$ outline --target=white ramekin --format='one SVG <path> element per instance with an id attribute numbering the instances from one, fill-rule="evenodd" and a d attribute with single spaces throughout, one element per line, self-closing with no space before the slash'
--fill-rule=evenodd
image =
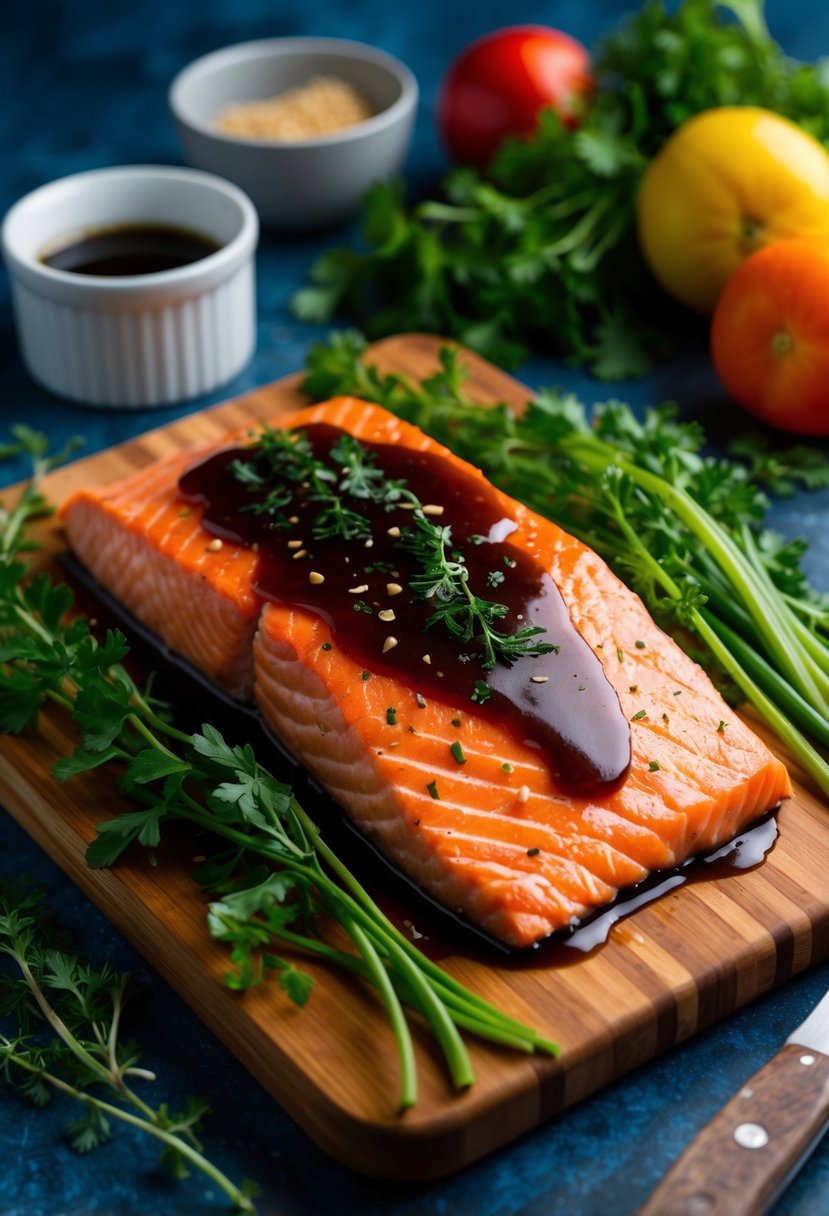
<path id="1" fill-rule="evenodd" d="M 9 210 L 0 232 L 0 246 L 11 277 L 13 304 L 22 358 L 30 374 L 50 391 L 88 404 L 131 407 L 160 406 L 204 394 L 232 378 L 249 360 L 256 344 L 254 262 L 258 231 L 257 213 L 247 196 L 233 184 L 201 171 L 161 166 L 132 166 L 88 171 L 53 182 L 28 194 Z M 115 277 L 76 274 L 48 267 L 41 260 L 42 251 L 55 240 L 79 230 L 121 223 L 165 223 L 195 230 L 216 240 L 220 249 L 189 265 L 153 274 Z"/>

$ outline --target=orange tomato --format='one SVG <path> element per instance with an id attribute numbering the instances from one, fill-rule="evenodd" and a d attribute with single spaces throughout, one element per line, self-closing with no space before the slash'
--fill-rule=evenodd
<path id="1" fill-rule="evenodd" d="M 650 165 L 642 184 L 637 204 L 639 236 L 644 255 L 658 281 L 672 296 L 699 312 L 711 312 L 724 285 L 747 256 L 779 239 L 800 238 L 816 243 L 829 242 L 829 154 L 815 139 L 786 119 L 763 109 L 748 107 L 724 107 L 703 112 L 681 126 Z"/>
<path id="2" fill-rule="evenodd" d="M 714 315 L 711 334 L 711 352 L 716 369 L 729 393 L 745 408 L 772 425 L 801 434 L 829 435 L 829 254 L 800 241 L 784 241 L 757 252 L 747 260 L 725 286 Z"/>

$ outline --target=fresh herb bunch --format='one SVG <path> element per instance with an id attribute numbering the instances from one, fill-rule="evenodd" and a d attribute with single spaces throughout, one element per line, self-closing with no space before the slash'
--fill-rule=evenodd
<path id="1" fill-rule="evenodd" d="M 521 1051 L 557 1053 L 556 1046 L 472 993 L 425 956 L 392 925 L 330 847 L 292 793 L 259 762 L 250 746 L 232 746 L 209 724 L 193 735 L 180 731 L 147 687 L 141 689 L 122 664 L 129 650 L 122 634 L 110 630 L 99 643 L 82 615 L 67 616 L 73 607 L 71 590 L 42 573 L 32 577 L 27 557 L 36 546 L 28 534 L 29 524 L 49 509 L 37 484 L 30 484 L 15 505 L 0 515 L 0 730 L 14 734 L 37 726 L 44 704 L 52 704 L 72 717 L 82 740 L 72 756 L 57 761 L 54 772 L 60 781 L 105 765 L 115 765 L 121 789 L 137 807 L 101 824 L 86 856 L 91 867 L 112 866 L 132 843 L 156 851 L 166 828 L 174 822 L 207 832 L 221 845 L 196 874 L 211 897 L 207 922 L 212 936 L 229 946 L 234 970 L 226 979 L 232 988 L 246 988 L 274 972 L 289 998 L 301 1005 L 309 998 L 313 980 L 293 962 L 296 953 L 323 960 L 375 985 L 385 1006 L 395 1039 L 400 1067 L 399 1107 L 415 1105 L 417 1090 L 414 1050 L 404 1005 L 418 1013 L 435 1036 L 456 1087 L 470 1086 L 475 1076 L 460 1031 Z M 46 470 L 44 437 L 22 432 L 20 439 Z M 331 945 L 330 932 L 336 924 L 352 949 Z"/>
<path id="2" fill-rule="evenodd" d="M 482 649 L 475 654 L 485 671 L 491 670 L 499 660 L 510 663 L 521 657 L 541 655 L 556 648 L 536 639 L 546 631 L 539 626 L 525 626 L 509 633 L 498 630 L 497 622 L 508 615 L 508 606 L 476 595 L 469 586 L 469 574 L 463 554 L 453 547 L 451 558 L 446 552 L 452 536 L 451 526 L 440 526 L 427 517 L 423 504 L 402 479 L 389 478 L 377 464 L 377 455 L 349 434 L 341 435 L 331 447 L 329 463 L 314 454 L 307 433 L 301 430 L 288 431 L 265 427 L 252 433 L 248 454 L 234 459 L 229 466 L 232 475 L 249 490 L 253 498 L 241 510 L 270 517 L 274 527 L 288 528 L 292 525 L 285 511 L 295 508 L 300 494 L 321 508 L 311 522 L 311 534 L 316 540 L 370 538 L 369 520 L 346 503 L 347 499 L 378 504 L 390 511 L 403 502 L 412 508 L 412 525 L 403 529 L 394 545 L 411 556 L 418 567 L 408 584 L 417 599 L 431 602 L 435 607 L 424 628 L 443 622 L 451 636 L 463 644 L 477 641 Z M 490 586 L 497 586 L 505 577 L 499 572 L 496 578 L 490 575 Z"/>
<path id="3" fill-rule="evenodd" d="M 132 1088 L 136 1081 L 155 1082 L 155 1074 L 138 1065 L 140 1053 L 137 1043 L 121 1041 L 122 1013 L 132 991 L 130 977 L 115 972 L 107 965 L 97 971 L 78 953 L 43 906 L 43 893 L 24 880 L 14 885 L 0 880 L 0 1069 L 5 1079 L 33 1104 L 44 1107 L 57 1092 L 79 1102 L 84 1114 L 66 1125 L 70 1145 L 79 1153 L 87 1153 L 109 1140 L 113 1121 L 122 1122 L 161 1142 L 161 1162 L 177 1178 L 187 1178 L 190 1166 L 198 1169 L 222 1189 L 239 1212 L 253 1213 L 257 1186 L 247 1179 L 238 1187 L 205 1157 L 198 1135 L 208 1105 L 190 1096 L 180 1114 L 170 1110 L 166 1102 L 152 1107 Z"/>
<path id="4" fill-rule="evenodd" d="M 740 460 L 703 456 L 704 434 L 698 424 L 679 422 L 671 405 L 650 408 L 640 423 L 629 406 L 613 401 L 595 407 L 591 418 L 576 397 L 542 390 L 520 414 L 504 404 L 485 410 L 464 392 L 465 369 L 452 348 L 441 349 L 439 373 L 419 384 L 395 374 L 384 376 L 363 362 L 366 339 L 350 331 L 310 351 L 304 388 L 316 400 L 347 393 L 380 403 L 484 470 L 495 484 L 542 515 L 546 515 L 601 553 L 682 646 L 698 653 L 731 700 L 746 699 L 761 714 L 823 790 L 829 795 L 829 765 L 808 740 L 829 748 L 829 599 L 811 589 L 801 568 L 802 542 L 786 542 L 763 524 L 768 504 L 765 491 L 788 493 L 798 484 L 813 489 L 829 486 L 829 463 L 803 444 L 771 454 L 765 442 L 742 440 L 734 448 Z"/>
<path id="5" fill-rule="evenodd" d="M 651 158 L 686 119 L 708 108 L 732 104 L 764 106 L 791 118 L 824 142 L 829 142 L 829 77 L 823 64 L 796 64 L 786 58 L 765 29 L 762 0 L 687 0 L 671 15 L 659 0 L 650 0 L 606 39 L 593 61 L 598 86 L 575 132 L 563 125 L 552 110 L 542 114 L 537 132 L 530 140 L 505 140 L 486 177 L 469 168 L 455 168 L 443 179 L 441 199 L 406 206 L 399 183 L 376 185 L 366 198 L 363 223 L 364 251 L 343 247 L 326 252 L 313 268 L 311 284 L 293 296 L 293 309 L 301 319 L 322 323 L 341 313 L 358 318 L 372 337 L 399 331 L 428 331 L 451 336 L 500 365 L 516 368 L 532 348 L 586 365 L 596 378 L 612 380 L 643 375 L 666 342 L 651 319 L 651 283 L 638 252 L 634 220 L 637 188 Z"/>

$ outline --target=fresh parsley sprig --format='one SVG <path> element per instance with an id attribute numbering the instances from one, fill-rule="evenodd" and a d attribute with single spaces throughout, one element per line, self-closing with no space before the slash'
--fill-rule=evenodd
<path id="1" fill-rule="evenodd" d="M 364 362 L 365 338 L 349 331 L 311 349 L 304 387 L 314 399 L 357 392 L 407 419 L 488 473 L 491 480 L 532 509 L 551 518 L 602 554 L 643 598 L 654 616 L 687 648 L 690 631 L 696 636 L 700 659 L 718 680 L 724 693 L 749 700 L 823 790 L 829 794 L 829 765 L 808 739 L 825 744 L 829 725 L 829 620 L 827 597 L 812 590 L 801 568 L 802 542 L 786 542 L 765 526 L 769 464 L 756 465 L 762 449 L 741 447 L 750 463 L 702 455 L 705 437 L 698 424 L 679 422 L 672 406 L 647 409 L 641 422 L 630 408 L 616 401 L 596 406 L 591 417 L 575 396 L 542 390 L 520 414 L 504 404 L 484 410 L 466 394 L 464 365 L 450 347 L 440 351 L 440 371 L 419 385 L 398 374 L 386 377 Z M 829 480 L 809 446 L 800 444 L 778 455 L 786 489 L 796 480 L 819 487 Z"/>
<path id="2" fill-rule="evenodd" d="M 395 332 L 427 331 L 450 336 L 505 367 L 518 367 L 530 349 L 560 352 L 602 380 L 644 375 L 653 357 L 665 351 L 663 304 L 649 301 L 649 278 L 639 255 L 635 229 L 635 203 L 640 181 L 651 159 L 683 121 L 704 110 L 723 105 L 755 105 L 778 111 L 829 144 L 829 80 L 822 63 L 800 65 L 787 58 L 765 29 L 762 0 L 685 0 L 671 13 L 660 0 L 648 0 L 603 41 L 592 61 L 597 87 L 575 132 L 547 110 L 532 139 L 506 140 L 486 176 L 464 167 L 447 173 L 438 198 L 406 206 L 399 183 L 379 184 L 367 194 L 363 218 L 364 249 L 339 248 L 327 251 L 314 266 L 310 283 L 293 296 L 293 309 L 301 319 L 323 323 L 340 314 L 360 321 L 372 337 Z"/>
<path id="3" fill-rule="evenodd" d="M 136 1042 L 122 1042 L 122 1014 L 132 992 L 130 977 L 113 971 L 108 964 L 97 970 L 75 951 L 43 906 L 43 893 L 24 881 L 13 885 L 0 880 L 0 958 L 8 965 L 0 967 L 0 1069 L 5 1079 L 37 1106 L 44 1106 L 55 1092 L 79 1102 L 84 1114 L 66 1125 L 70 1144 L 78 1153 L 87 1153 L 110 1139 L 113 1122 L 122 1122 L 161 1142 L 161 1161 L 176 1178 L 187 1178 L 191 1166 L 206 1175 L 228 1196 L 237 1212 L 254 1213 L 255 1184 L 246 1180 L 238 1187 L 206 1157 L 198 1135 L 208 1105 L 191 1097 L 177 1114 L 165 1102 L 153 1107 L 136 1092 L 134 1082 L 156 1082 L 155 1074 L 138 1064 L 140 1052 Z"/>
<path id="4" fill-rule="evenodd" d="M 520 1051 L 558 1053 L 555 1045 L 471 992 L 423 955 L 386 917 L 330 847 L 291 790 L 262 765 L 250 745 L 234 746 L 209 724 L 193 735 L 180 731 L 148 689 L 141 689 L 122 665 L 128 649 L 123 635 L 113 630 L 99 643 L 83 616 L 66 617 L 72 606 L 71 591 L 45 574 L 30 576 L 28 524 L 48 509 L 38 487 L 29 487 L 0 530 L 0 730 L 16 733 L 35 726 L 47 701 L 73 717 L 81 739 L 73 755 L 57 761 L 54 774 L 61 780 L 104 765 L 116 765 L 120 787 L 137 808 L 101 823 L 86 856 L 91 866 L 112 866 L 132 844 L 156 851 L 170 823 L 182 823 L 209 833 L 221 846 L 198 873 L 212 899 L 207 913 L 210 933 L 229 947 L 234 968 L 227 978 L 231 988 L 246 988 L 273 972 L 289 998 L 299 1005 L 308 1000 L 314 980 L 294 962 L 303 953 L 356 974 L 378 988 L 397 1044 L 400 1073 L 399 1107 L 414 1106 L 417 1094 L 415 1058 L 405 1006 L 418 1014 L 436 1037 L 455 1086 L 471 1085 L 475 1077 L 461 1031 Z M 326 937 L 331 921 L 344 930 L 354 952 L 332 947 Z"/>

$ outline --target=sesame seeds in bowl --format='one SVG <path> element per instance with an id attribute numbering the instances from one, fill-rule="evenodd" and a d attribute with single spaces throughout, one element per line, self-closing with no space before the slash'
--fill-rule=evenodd
<path id="1" fill-rule="evenodd" d="M 242 44 L 209 54 L 183 70 L 171 85 L 169 99 L 186 161 L 192 165 L 219 174 L 241 186 L 250 195 L 264 224 L 284 230 L 313 230 L 342 221 L 357 209 L 367 188 L 400 170 L 410 141 L 418 95 L 415 77 L 401 62 L 377 48 L 346 40 L 317 38 L 280 38 Z M 331 131 L 270 138 L 258 124 L 263 112 L 252 108 L 278 102 L 279 122 L 296 119 L 300 104 L 311 103 L 310 126 L 325 125 L 328 102 L 323 106 L 318 84 L 311 83 L 320 78 L 339 81 L 360 97 L 372 114 Z M 246 106 L 256 117 L 256 131 L 224 130 L 222 116 L 235 109 L 238 117 Z"/>

